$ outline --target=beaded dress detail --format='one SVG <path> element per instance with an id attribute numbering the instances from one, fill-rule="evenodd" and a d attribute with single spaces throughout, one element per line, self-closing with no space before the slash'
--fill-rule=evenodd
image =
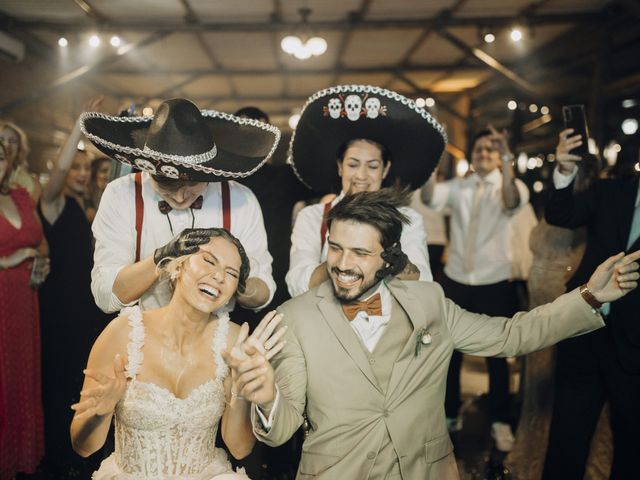
<path id="1" fill-rule="evenodd" d="M 190 392 L 188 396 L 182 399 L 163 387 L 136 379 L 142 365 L 145 331 L 141 309 L 137 306 L 122 309 L 121 315 L 127 316 L 131 329 L 127 348 L 128 362 L 124 371 L 129 381 L 124 395 L 115 408 L 115 452 L 102 463 L 99 470 L 93 474 L 93 480 L 131 480 L 136 479 L 155 480 L 184 479 L 189 480 L 248 479 L 244 473 L 234 473 L 224 451 L 214 446 L 219 423 L 225 407 L 223 379 L 228 375 L 229 370 L 220 353 L 225 348 L 229 325 L 228 314 L 220 317 L 212 339 L 213 357 L 217 366 L 215 378 L 204 383 Z"/>

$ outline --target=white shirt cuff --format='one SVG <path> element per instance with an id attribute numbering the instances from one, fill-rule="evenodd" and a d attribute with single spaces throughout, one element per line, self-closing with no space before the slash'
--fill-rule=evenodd
<path id="1" fill-rule="evenodd" d="M 573 170 L 570 174 L 567 175 L 560 172 L 559 167 L 555 167 L 553 174 L 553 179 L 554 185 L 556 189 L 563 189 L 569 186 L 573 181 L 577 175 L 578 169 L 577 165 L 574 165 Z"/>
<path id="2" fill-rule="evenodd" d="M 275 399 L 268 418 L 266 418 L 260 407 L 257 405 L 255 405 L 256 412 L 265 431 L 269 431 L 273 425 L 273 421 L 274 413 L 276 410 L 279 400 L 279 389 L 276 384 L 276 394 Z"/>

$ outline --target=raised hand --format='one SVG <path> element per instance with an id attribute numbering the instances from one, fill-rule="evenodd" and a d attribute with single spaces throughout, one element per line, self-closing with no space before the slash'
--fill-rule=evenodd
<path id="1" fill-rule="evenodd" d="M 286 332 L 287 326 L 275 330 L 282 321 L 283 315 L 278 313 L 274 310 L 266 314 L 251 335 L 242 343 L 242 347 L 245 353 L 249 354 L 253 353 L 254 349 L 258 351 L 262 354 L 269 360 L 279 352 L 285 345 L 285 341 L 280 341 Z"/>
<path id="2" fill-rule="evenodd" d="M 262 353 L 265 348 L 257 344 L 265 333 L 260 334 L 253 339 L 251 343 L 247 343 L 248 337 L 248 326 L 245 322 L 241 328 L 240 332 L 234 344 L 222 353 L 223 358 L 231 370 L 231 398 L 240 398 L 261 405 L 269 404 L 275 400 L 275 383 L 273 370 L 266 355 Z M 274 317 L 272 312 L 268 316 L 270 322 Z M 265 327 L 265 332 L 268 325 L 268 321 Z"/>
<path id="3" fill-rule="evenodd" d="M 487 125 L 491 133 L 490 137 L 489 137 L 493 147 L 499 154 L 502 157 L 506 155 L 512 155 L 508 144 L 508 138 L 506 129 L 501 132 L 497 131 L 492 125 Z"/>
<path id="4" fill-rule="evenodd" d="M 173 258 L 194 253 L 198 250 L 200 245 L 210 242 L 212 229 L 201 228 L 195 229 L 185 229 L 165 245 L 155 250 L 154 255 L 154 262 L 157 266 L 164 258 Z"/>
<path id="5" fill-rule="evenodd" d="M 579 146 L 582 145 L 582 138 L 580 134 L 569 136 L 575 131 L 572 129 L 565 129 L 559 133 L 559 142 L 556 148 L 556 159 L 559 163 L 559 168 L 562 173 L 569 174 L 573 172 L 575 166 L 575 162 L 583 160 L 581 156 L 569 153 L 570 151 Z"/>
<path id="6" fill-rule="evenodd" d="M 80 392 L 82 397 L 79 402 L 70 407 L 76 412 L 76 418 L 80 418 L 107 415 L 113 412 L 117 404 L 124 395 L 126 387 L 126 379 L 124 371 L 124 361 L 118 353 L 114 358 L 113 365 L 114 377 L 106 375 L 96 370 L 86 369 L 84 374 L 94 380 L 98 384 Z"/>
<path id="7" fill-rule="evenodd" d="M 637 287 L 640 276 L 639 269 L 640 250 L 626 255 L 622 252 L 617 255 L 608 258 L 606 261 L 599 265 L 589 280 L 587 286 L 597 300 L 602 303 L 614 301 L 622 297 Z"/>

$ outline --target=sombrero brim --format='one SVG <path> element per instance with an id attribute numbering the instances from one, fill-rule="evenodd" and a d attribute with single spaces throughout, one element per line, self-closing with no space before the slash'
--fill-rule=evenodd
<path id="1" fill-rule="evenodd" d="M 226 113 L 213 110 L 201 110 L 202 115 L 215 143 L 215 149 L 198 155 L 173 155 L 155 151 L 145 148 L 145 140 L 154 116 L 130 117 L 120 117 L 110 116 L 97 112 L 86 112 L 81 117 L 81 129 L 85 136 L 103 153 L 121 162 L 151 173 L 172 178 L 195 181 L 218 181 L 226 179 L 243 178 L 255 173 L 274 153 L 281 136 L 279 128 L 255 120 L 237 117 Z"/>
<path id="2" fill-rule="evenodd" d="M 391 151 L 392 165 L 386 184 L 396 180 L 415 189 L 425 183 L 437 165 L 447 142 L 447 137 L 443 127 L 425 110 L 417 106 L 414 101 L 395 92 L 378 87 L 363 85 L 347 85 L 332 87 L 318 92 L 309 98 L 302 110 L 300 119 L 290 143 L 288 161 L 302 182 L 315 191 L 335 191 L 340 184 L 336 164 L 336 155 L 340 146 L 352 139 L 363 138 L 373 140 L 386 146 Z M 351 95 L 357 96 L 356 105 L 361 104 L 360 110 L 346 109 L 346 102 Z M 368 99 L 370 108 L 365 107 Z"/>

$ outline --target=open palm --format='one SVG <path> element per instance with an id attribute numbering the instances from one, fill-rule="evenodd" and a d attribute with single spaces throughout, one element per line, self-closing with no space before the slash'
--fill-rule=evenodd
<path id="1" fill-rule="evenodd" d="M 588 287 L 599 302 L 603 303 L 614 301 L 622 297 L 638 286 L 638 280 L 640 277 L 638 270 L 640 266 L 638 262 L 640 258 L 640 250 L 626 255 L 622 252 L 617 255 L 610 257 L 597 267 L 596 271 L 592 275 L 588 283 Z"/>
<path id="2" fill-rule="evenodd" d="M 114 359 L 113 366 L 114 376 L 112 377 L 96 370 L 87 369 L 84 372 L 86 376 L 94 380 L 98 384 L 81 391 L 81 398 L 79 402 L 70 407 L 76 412 L 76 418 L 106 415 L 113 412 L 117 404 L 123 396 L 126 388 L 126 378 L 124 372 L 124 362 L 121 356 L 117 354 Z"/>

